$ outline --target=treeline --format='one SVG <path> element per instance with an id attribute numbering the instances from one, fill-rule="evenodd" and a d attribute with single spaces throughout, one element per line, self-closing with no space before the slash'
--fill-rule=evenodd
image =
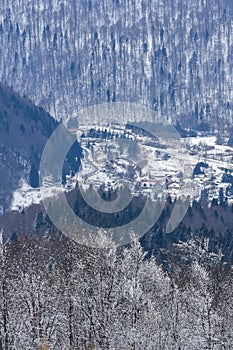
<path id="1" fill-rule="evenodd" d="M 192 258 L 192 264 L 188 266 L 175 266 L 173 274 L 166 273 L 158 264 L 155 258 L 146 259 L 146 254 L 136 240 L 128 247 L 117 249 L 110 240 L 106 249 L 106 237 L 100 233 L 95 242 L 97 248 L 81 247 L 57 235 L 39 240 L 34 238 L 21 239 L 1 249 L 1 263 L 0 286 L 1 290 L 0 309 L 0 349 L 58 349 L 86 350 L 103 349 L 121 350 L 194 349 L 231 349 L 233 338 L 232 288 L 233 284 L 232 271 L 225 272 L 219 265 L 221 257 L 206 250 L 207 240 L 197 241 L 191 240 L 186 244 L 180 244 L 179 250 L 188 251 Z M 59 252 L 59 260 L 53 255 Z"/>
<path id="2" fill-rule="evenodd" d="M 209 244 L 210 250 L 217 254 L 221 250 L 223 255 L 222 258 L 222 264 L 232 265 L 233 261 L 233 239 L 232 235 L 233 225 L 233 207 L 220 192 L 219 198 L 214 199 L 211 203 L 206 200 L 203 193 L 202 198 L 199 202 L 194 200 L 188 208 L 184 217 L 177 227 L 170 233 L 166 233 L 166 228 L 175 206 L 176 200 L 168 196 L 165 204 L 160 216 L 148 232 L 143 235 L 140 240 L 144 248 L 148 253 L 148 256 L 156 256 L 159 263 L 165 266 L 169 269 L 172 258 L 169 252 L 173 251 L 174 259 L 178 258 L 173 243 L 177 244 L 181 241 L 186 242 L 193 238 L 203 237 L 209 240 Z M 106 229 L 123 226 L 129 223 L 139 216 L 145 205 L 146 199 L 143 195 L 137 197 L 133 197 L 129 204 L 125 207 L 124 202 L 128 195 L 127 188 L 116 189 L 106 188 L 101 185 L 98 192 L 91 187 L 85 191 L 85 200 L 82 194 L 78 187 L 66 194 L 69 205 L 77 216 L 81 219 L 79 224 L 81 229 L 86 230 L 85 223 L 101 228 Z M 53 233 L 58 231 L 42 206 L 33 204 L 29 207 L 24 209 L 20 212 L 15 211 L 6 213 L 0 217 L 0 228 L 4 228 L 4 242 L 13 242 L 22 237 L 28 236 L 45 237 L 50 237 Z M 116 212 L 110 213 L 104 210 L 108 207 L 108 203 L 116 199 L 119 196 L 118 202 L 119 208 L 125 208 Z M 66 213 L 63 205 L 58 196 L 54 203 L 61 216 L 69 218 L 70 213 Z M 88 205 L 86 201 L 88 199 L 95 203 L 95 208 Z M 103 198 L 105 201 L 105 207 L 103 207 Z M 102 210 L 96 210 L 99 206 Z"/>

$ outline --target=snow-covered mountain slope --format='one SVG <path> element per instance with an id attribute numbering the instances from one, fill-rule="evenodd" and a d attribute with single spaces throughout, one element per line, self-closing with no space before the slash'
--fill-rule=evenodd
<path id="1" fill-rule="evenodd" d="M 232 121 L 232 69 L 233 41 L 232 28 L 233 6 L 231 0 L 170 0 L 166 1 L 148 0 L 139 1 L 131 0 L 111 0 L 65 1 L 55 0 L 50 2 L 34 0 L 2 0 L 0 10 L 0 78 L 19 91 L 24 93 L 57 118 L 66 118 L 76 113 L 78 109 L 95 104 L 113 101 L 135 102 L 153 108 L 158 114 L 172 120 L 179 118 L 185 126 L 196 127 L 198 123 L 204 128 L 206 120 L 214 128 L 224 131 L 224 121 Z"/>
<path id="2" fill-rule="evenodd" d="M 6 85 L 0 83 L 0 213 L 4 212 L 9 206 L 12 199 L 12 194 L 16 189 L 20 187 L 20 180 L 25 179 L 27 183 L 34 187 L 39 186 L 39 179 L 38 174 L 40 159 L 45 145 L 48 139 L 59 123 L 41 108 L 37 107 L 26 98 L 22 98 Z M 75 156 L 80 156 L 81 150 L 78 144 L 73 148 L 71 154 L 75 149 Z M 69 165 L 73 154 L 67 156 Z"/>

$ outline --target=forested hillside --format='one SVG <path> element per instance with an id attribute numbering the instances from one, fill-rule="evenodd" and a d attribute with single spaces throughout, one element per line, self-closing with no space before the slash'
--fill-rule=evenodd
<path id="1" fill-rule="evenodd" d="M 233 46 L 232 27 L 233 5 L 231 0 L 179 0 L 157 1 L 111 0 L 65 1 L 55 0 L 50 2 L 35 0 L 2 0 L 0 11 L 0 79 L 13 86 L 16 90 L 24 93 L 58 119 L 70 117 L 80 108 L 103 102 L 118 101 L 135 102 L 153 108 L 159 114 L 170 120 L 181 119 L 183 126 L 206 128 L 206 120 L 213 127 L 223 132 L 225 121 L 232 122 L 232 70 Z"/>
<path id="2" fill-rule="evenodd" d="M 233 143 L 233 0 L 0 0 L 0 350 L 229 350 L 233 348 L 233 203 L 233 155 L 231 147 Z M 179 141 L 169 132 L 173 127 L 163 128 L 162 123 L 140 125 L 132 122 L 145 121 L 151 115 L 175 125 L 178 134 L 184 137 L 191 136 L 194 141 L 184 140 L 185 150 L 178 149 L 185 162 L 167 162 Z M 134 184 L 132 188 L 132 200 L 117 212 L 102 210 L 119 196 L 119 205 L 127 198 L 119 195 L 130 192 L 124 183 Z M 76 140 L 77 117 L 81 115 L 91 126 L 77 133 L 78 139 L 64 157 L 63 146 Z M 126 232 L 123 226 L 140 216 L 146 206 L 145 216 L 136 223 L 134 232 Z M 44 147 L 58 125 L 66 132 L 50 142 L 43 154 Z M 155 210 L 162 208 L 159 217 L 145 230 L 140 230 L 146 220 L 150 223 Z M 128 123 L 125 130 L 108 124 L 111 113 L 114 121 Z M 192 173 L 193 191 L 200 185 L 193 199 L 185 171 Z M 47 207 L 43 192 L 38 191 L 40 174 L 45 192 L 51 200 Z M 106 230 L 119 227 L 121 241 L 113 242 L 118 235 Z M 106 102 L 102 108 L 84 110 L 83 115 L 79 110 Z M 37 204 L 28 194 L 34 191 L 39 193 Z M 84 199 L 84 191 L 92 201 L 96 206 L 91 207 Z M 26 190 L 15 192 L 22 184 L 22 180 L 28 184 Z M 53 187 L 62 181 L 65 189 L 61 192 Z M 161 173 L 164 177 L 160 190 L 152 191 L 160 183 Z M 96 119 L 109 125 L 96 127 Z M 122 181 L 123 187 L 118 187 L 117 173 Z M 168 149 L 163 144 L 163 139 L 170 140 Z M 155 164 L 155 174 L 146 163 Z M 92 224 L 94 235 L 84 224 Z M 130 113 L 136 116 L 134 121 L 128 119 Z M 61 154 L 64 160 L 62 168 L 59 162 Z M 183 194 L 189 202 L 182 203 Z M 139 145 L 146 146 L 141 153 Z M 175 227 L 169 220 L 174 217 Z M 76 222 L 74 212 L 80 220 Z M 163 195 L 165 189 L 170 195 Z M 135 132 L 131 133 L 131 123 Z M 51 157 L 41 157 L 45 153 Z M 106 202 L 100 207 L 103 198 Z"/>
<path id="3" fill-rule="evenodd" d="M 58 127 L 59 123 L 41 108 L 37 107 L 29 100 L 21 97 L 5 84 L 0 83 L 0 215 L 9 208 L 12 198 L 12 192 L 21 186 L 22 180 L 26 181 L 31 187 L 39 187 L 39 174 L 38 174 L 41 156 L 45 145 L 52 132 Z M 64 167 L 63 172 L 70 173 L 70 169 L 76 156 L 81 157 L 81 149 L 77 142 L 67 155 L 68 162 L 68 166 Z M 77 171 L 80 163 L 78 160 L 76 169 L 72 169 Z"/>

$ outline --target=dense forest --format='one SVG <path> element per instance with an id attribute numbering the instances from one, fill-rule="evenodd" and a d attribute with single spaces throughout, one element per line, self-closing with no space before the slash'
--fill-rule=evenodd
<path id="1" fill-rule="evenodd" d="M 110 349 L 114 350 L 201 349 L 231 349 L 233 340 L 232 325 L 232 294 L 233 278 L 231 270 L 224 270 L 219 264 L 219 260 L 213 258 L 214 254 L 206 254 L 205 245 L 200 245 L 193 240 L 189 242 L 192 265 L 182 267 L 176 266 L 172 275 L 162 269 L 157 263 L 155 258 L 145 259 L 146 254 L 138 242 L 133 242 L 129 248 L 118 249 L 110 241 L 108 249 L 101 249 L 104 237 L 100 235 L 96 239 L 100 248 L 93 249 L 79 246 L 58 235 L 54 235 L 49 238 L 37 239 L 20 239 L 9 246 L 1 247 L 0 262 L 1 266 L 0 285 L 1 291 L 0 314 L 0 348 L 5 350 L 14 349 L 69 349 L 78 350 Z M 54 252 L 60 255 L 60 260 L 54 259 Z M 187 249 L 187 245 L 183 244 L 179 249 Z M 203 253 L 207 257 L 203 261 Z"/>
<path id="2" fill-rule="evenodd" d="M 184 127 L 225 131 L 232 119 L 232 64 L 233 50 L 232 27 L 233 6 L 231 0 L 224 0 L 220 2 L 216 0 L 179 0 L 159 1 L 105 0 L 100 3 L 94 0 L 82 1 L 65 1 L 55 0 L 51 2 L 35 0 L 28 1 L 24 0 L 2 0 L 0 12 L 0 78 L 21 93 L 25 93 L 30 98 L 58 119 L 71 117 L 81 108 L 105 102 L 132 102 L 152 108 L 157 114 L 171 121 L 181 120 Z"/>
<path id="3" fill-rule="evenodd" d="M 180 242 L 186 243 L 192 240 L 199 242 L 205 242 L 206 249 L 206 253 L 211 253 L 218 257 L 220 264 L 228 268 L 233 264 L 233 239 L 232 235 L 233 225 L 233 206 L 228 205 L 226 200 L 221 201 L 221 197 L 217 200 L 213 200 L 211 204 L 204 200 L 198 201 L 193 201 L 188 208 L 184 217 L 178 226 L 170 232 L 167 232 L 166 228 L 177 200 L 173 200 L 168 196 L 164 207 L 159 218 L 149 230 L 141 237 L 135 231 L 134 236 L 140 241 L 147 254 L 147 258 L 156 257 L 158 263 L 162 265 L 166 270 L 172 272 L 174 264 L 185 265 L 189 265 L 193 262 L 188 251 L 178 249 Z M 81 219 L 75 231 L 66 230 L 67 236 L 80 244 L 88 244 L 95 248 L 95 242 L 91 243 L 88 238 L 90 234 L 92 240 L 99 231 L 105 232 L 105 237 L 111 238 L 111 231 L 107 228 L 117 227 L 122 228 L 122 238 L 125 246 L 131 239 L 124 240 L 124 225 L 138 217 L 143 209 L 145 204 L 145 198 L 141 197 L 134 197 L 130 203 L 122 210 L 116 213 L 110 213 L 98 212 L 87 204 L 78 189 L 67 193 L 68 202 L 75 213 Z M 24 237 L 50 238 L 55 233 L 60 236 L 60 231 L 54 224 L 41 204 L 34 204 L 27 208 L 24 208 L 21 212 L 17 211 L 9 212 L 0 217 L 0 227 L 3 228 L 3 240 L 4 244 L 8 245 Z M 68 225 L 70 212 L 66 213 L 62 207 L 52 204 L 58 211 L 62 213 Z M 107 191 L 105 194 L 106 203 L 114 197 L 115 191 L 111 194 Z M 87 222 L 92 225 L 92 232 L 88 231 L 87 226 L 81 224 Z M 119 246 L 120 242 L 116 237 L 115 244 Z M 75 229 L 71 221 L 71 229 Z M 56 199 L 59 203 L 59 194 Z M 85 235 L 87 239 L 85 242 Z"/>

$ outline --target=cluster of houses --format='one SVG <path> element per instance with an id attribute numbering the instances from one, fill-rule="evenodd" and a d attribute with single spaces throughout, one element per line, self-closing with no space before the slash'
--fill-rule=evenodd
<path id="1" fill-rule="evenodd" d="M 113 127 L 97 133 L 93 128 L 91 134 L 87 129 L 82 132 L 81 144 L 87 156 L 83 161 L 88 163 L 87 169 L 93 168 L 91 171 L 81 172 L 74 177 L 68 175 L 66 187 L 70 188 L 75 187 L 77 182 L 81 182 L 85 186 L 92 186 L 96 188 L 102 187 L 115 189 L 121 185 L 123 181 L 126 182 L 135 196 L 142 194 L 154 198 L 154 187 L 159 184 L 165 193 L 174 198 L 187 194 L 185 180 L 178 166 L 169 166 L 169 160 L 171 156 L 168 149 L 146 134 L 135 133 L 131 130 L 126 131 L 118 127 L 117 130 Z M 194 169 L 199 161 L 207 166 L 199 172 L 193 175 L 191 180 L 192 184 L 190 193 L 191 199 L 205 199 L 211 201 L 219 198 L 219 193 L 233 203 L 233 184 L 223 180 L 223 174 L 227 171 L 231 171 L 231 162 L 233 172 L 233 148 L 215 144 L 216 140 L 208 139 L 198 136 L 187 139 L 186 146 L 186 155 L 190 168 Z M 132 140 L 142 147 L 144 153 L 143 157 L 139 157 L 131 152 L 127 153 L 126 149 Z M 137 153 L 141 152 L 136 144 Z"/>

